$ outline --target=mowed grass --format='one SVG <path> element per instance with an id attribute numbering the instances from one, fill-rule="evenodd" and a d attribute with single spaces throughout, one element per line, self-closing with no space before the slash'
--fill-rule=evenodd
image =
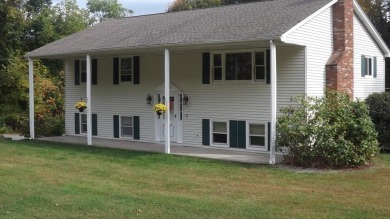
<path id="1" fill-rule="evenodd" d="M 0 218 L 390 218 L 390 155 L 380 155 L 376 160 L 374 166 L 366 169 L 334 172 L 308 173 L 289 171 L 278 167 L 250 165 L 160 154 L 107 149 L 73 145 L 33 141 L 8 141 L 0 139 Z"/>

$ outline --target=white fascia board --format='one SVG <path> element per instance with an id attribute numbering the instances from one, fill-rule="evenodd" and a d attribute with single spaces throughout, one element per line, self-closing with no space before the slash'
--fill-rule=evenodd
<path id="1" fill-rule="evenodd" d="M 283 42 L 288 43 L 287 39 L 288 35 L 292 34 L 292 33 L 305 24 L 315 17 L 317 16 L 324 11 L 330 7 L 338 1 L 339 0 L 332 0 L 332 1 L 325 5 L 325 6 L 318 10 L 314 13 L 309 16 L 299 23 L 290 29 L 281 36 L 280 39 Z"/>
<path id="2" fill-rule="evenodd" d="M 386 44 L 378 32 L 362 9 L 356 1 L 357 0 L 353 0 L 354 11 L 355 13 L 361 21 L 375 41 L 382 50 L 383 53 L 385 57 L 390 57 L 390 51 Z"/>

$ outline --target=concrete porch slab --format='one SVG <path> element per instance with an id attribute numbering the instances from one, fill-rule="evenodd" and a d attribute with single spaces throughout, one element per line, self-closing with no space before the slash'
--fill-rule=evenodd
<path id="1" fill-rule="evenodd" d="M 188 156 L 211 159 L 221 160 L 235 162 L 255 164 L 269 164 L 269 154 L 265 152 L 234 150 L 230 149 L 206 147 L 180 146 L 178 145 L 171 145 L 171 154 L 184 156 Z M 164 153 L 164 145 L 162 144 L 140 142 L 120 140 L 93 138 L 93 146 L 109 148 L 121 149 L 139 151 L 151 152 Z M 86 137 L 72 136 L 61 136 L 57 137 L 49 137 L 36 139 L 45 141 L 66 143 L 77 144 L 87 144 L 87 140 Z M 276 163 L 281 163 L 284 158 L 280 155 L 276 155 Z"/>

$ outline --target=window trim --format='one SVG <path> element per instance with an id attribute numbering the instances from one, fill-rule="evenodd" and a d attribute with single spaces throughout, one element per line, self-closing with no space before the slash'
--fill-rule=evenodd
<path id="1" fill-rule="evenodd" d="M 129 83 L 133 84 L 134 82 L 134 56 L 122 56 L 124 57 L 119 57 L 119 82 L 122 83 Z M 122 60 L 125 59 L 131 59 L 131 74 L 124 74 L 127 75 L 131 75 L 131 81 L 122 81 Z"/>
<path id="2" fill-rule="evenodd" d="M 365 63 L 366 61 L 365 66 L 366 66 L 365 77 L 368 78 L 373 78 L 374 76 L 374 70 L 375 72 L 374 66 L 375 68 L 374 63 L 374 57 L 372 56 L 365 56 Z M 371 68 L 369 68 L 368 61 L 369 60 L 371 60 Z M 370 72 L 371 72 L 371 74 L 367 74 Z M 369 71 L 370 70 L 372 71 Z"/>
<path id="3" fill-rule="evenodd" d="M 210 82 L 214 84 L 220 84 L 225 83 L 229 84 L 240 83 L 262 83 L 266 84 L 267 78 L 267 72 L 266 74 L 267 66 L 267 49 L 265 48 L 261 48 L 263 49 L 251 49 L 229 50 L 218 50 L 210 52 Z M 251 52 L 252 65 L 251 66 L 251 73 L 252 79 L 250 80 L 226 80 L 226 54 L 231 53 L 248 53 L 246 52 Z M 256 52 L 263 52 L 264 54 L 264 62 L 265 76 L 263 80 L 256 80 L 256 75 L 255 66 L 256 68 L 255 56 Z M 221 56 L 222 80 L 214 80 L 214 55 L 218 55 L 219 53 Z"/>
<path id="4" fill-rule="evenodd" d="M 119 138 L 128 139 L 134 139 L 134 116 L 122 115 L 120 115 L 119 118 Z M 132 134 L 131 138 L 130 136 L 123 136 L 122 133 L 122 119 L 123 117 L 130 118 L 131 118 L 132 122 L 132 126 L 124 126 L 127 127 L 132 127 Z"/>
<path id="5" fill-rule="evenodd" d="M 268 150 L 268 126 L 267 128 L 268 123 L 263 121 L 247 121 L 246 124 L 246 134 L 247 148 L 250 149 L 264 150 Z M 260 135 L 251 135 L 250 132 L 250 125 L 264 125 L 265 132 L 264 135 L 264 146 L 252 145 L 250 139 L 251 136 L 262 136 Z"/>
<path id="6" fill-rule="evenodd" d="M 224 147 L 229 147 L 229 138 L 230 140 L 229 131 L 230 129 L 229 125 L 229 121 L 227 120 L 211 120 L 210 118 L 210 144 L 211 146 Z M 227 138 L 226 143 L 218 143 L 214 142 L 213 134 L 214 134 L 213 128 L 214 126 L 214 122 L 221 122 L 226 123 L 226 136 Z M 219 134 L 224 134 L 222 133 L 221 133 Z"/>

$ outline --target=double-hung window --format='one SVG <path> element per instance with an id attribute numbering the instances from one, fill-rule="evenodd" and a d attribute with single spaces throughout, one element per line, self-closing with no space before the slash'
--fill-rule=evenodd
<path id="1" fill-rule="evenodd" d="M 212 122 L 212 140 L 213 144 L 222 144 L 226 145 L 227 144 L 228 134 L 227 136 L 228 131 L 227 122 L 219 122 L 216 121 Z"/>
<path id="2" fill-rule="evenodd" d="M 243 81 L 265 81 L 266 77 L 266 55 L 264 51 L 258 51 L 254 52 L 250 51 L 244 52 L 228 52 L 214 53 L 212 57 L 212 76 L 213 82 L 219 82 L 226 81 L 224 82 Z"/>
<path id="3" fill-rule="evenodd" d="M 266 145 L 266 126 L 263 124 L 253 123 L 249 123 L 249 145 L 253 147 L 265 147 Z"/>
<path id="4" fill-rule="evenodd" d="M 120 61 L 120 76 L 121 82 L 132 82 L 133 80 L 133 58 L 131 57 L 127 57 L 125 58 L 121 58 Z"/>
<path id="5" fill-rule="evenodd" d="M 81 133 L 87 133 L 87 115 L 85 114 L 80 114 L 81 120 L 80 127 Z"/>
<path id="6" fill-rule="evenodd" d="M 80 65 L 81 81 L 82 83 L 86 83 L 87 75 L 87 73 L 86 60 L 82 60 L 80 61 Z"/>
<path id="7" fill-rule="evenodd" d="M 366 66 L 365 76 L 373 77 L 371 76 L 373 76 L 374 68 L 374 62 L 373 57 L 366 56 L 365 58 Z"/>
<path id="8" fill-rule="evenodd" d="M 129 117 L 121 116 L 121 137 L 128 138 L 133 138 L 133 117 Z"/>

